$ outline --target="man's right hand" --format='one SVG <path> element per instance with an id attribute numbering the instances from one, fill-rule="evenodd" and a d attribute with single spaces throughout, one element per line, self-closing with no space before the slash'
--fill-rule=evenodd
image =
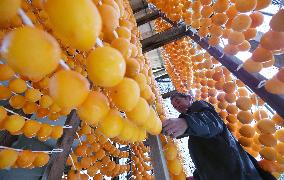
<path id="1" fill-rule="evenodd" d="M 173 138 L 175 138 L 184 134 L 188 127 L 186 120 L 182 118 L 172 118 L 165 120 L 162 125 L 163 125 L 163 134 L 164 134 Z"/>

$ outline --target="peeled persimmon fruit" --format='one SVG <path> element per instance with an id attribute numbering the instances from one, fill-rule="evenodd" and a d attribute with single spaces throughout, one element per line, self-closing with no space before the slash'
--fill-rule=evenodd
<path id="1" fill-rule="evenodd" d="M 111 47 L 101 47 L 96 49 L 90 53 L 87 59 L 87 69 L 88 75 L 90 79 L 94 84 L 105 87 L 111 87 L 117 85 L 123 78 L 125 74 L 126 68 L 126 64 L 122 55 L 119 51 Z"/>
<path id="2" fill-rule="evenodd" d="M 5 150 L 0 150 L 0 160 L 1 158 L 0 165 L 0 169 L 8 169 L 15 164 L 16 161 L 18 157 L 18 152 L 14 150 L 10 149 L 3 149 Z"/>
<path id="3" fill-rule="evenodd" d="M 49 93 L 51 98 L 62 108 L 74 108 L 79 106 L 84 102 L 87 97 L 89 93 L 89 83 L 87 79 L 80 74 L 74 71 L 68 70 L 62 70 L 57 72 L 50 78 L 49 83 Z"/>
<path id="4" fill-rule="evenodd" d="M 270 50 L 279 50 L 283 48 L 284 48 L 284 32 L 279 32 L 270 30 L 263 35 L 260 40 L 260 45 L 264 48 Z"/>
<path id="5" fill-rule="evenodd" d="M 101 32 L 102 26 L 102 20 L 99 12 L 97 8 L 91 0 L 48 0 L 44 5 L 44 9 L 48 16 L 52 28 L 57 36 L 61 39 L 64 44 L 74 47 L 81 50 L 88 50 L 94 46 L 97 38 Z"/>
<path id="6" fill-rule="evenodd" d="M 1 0 L 0 5 L 0 26 L 8 23 L 16 16 L 17 16 L 18 11 L 21 7 L 21 0 Z"/>
<path id="7" fill-rule="evenodd" d="M 59 45 L 55 39 L 55 38 L 50 35 L 46 32 L 42 30 L 36 28 L 30 27 L 25 26 L 14 30 L 9 33 L 4 40 L 6 43 L 2 44 L 6 50 L 2 53 L 7 63 L 13 70 L 21 75 L 28 77 L 31 81 L 37 81 L 41 79 L 45 76 L 53 72 L 57 68 L 60 58 L 60 50 Z"/>
<path id="8" fill-rule="evenodd" d="M 112 109 L 111 109 L 104 119 L 102 119 L 99 123 L 98 130 L 100 131 L 106 136 L 110 138 L 112 138 L 119 135 L 122 130 L 123 126 L 123 120 L 121 116 L 119 111 Z"/>
<path id="9" fill-rule="evenodd" d="M 119 109 L 127 112 L 132 110 L 135 107 L 139 100 L 140 93 L 140 89 L 138 84 L 132 79 L 128 78 L 124 78 L 119 84 L 111 88 L 109 88 L 109 93 L 111 98 L 114 103 Z"/>
<path id="10" fill-rule="evenodd" d="M 247 72 L 254 73 L 260 72 L 263 67 L 262 63 L 254 61 L 255 60 L 250 59 L 246 60 L 243 64 L 243 67 Z"/>
<path id="11" fill-rule="evenodd" d="M 124 38 L 117 38 L 115 39 L 111 42 L 111 46 L 116 49 L 120 51 L 120 52 L 123 56 L 126 59 L 130 57 L 132 51 L 131 50 L 131 43 L 129 42 L 130 41 Z"/>
<path id="12" fill-rule="evenodd" d="M 264 17 L 262 13 L 258 11 L 254 11 L 253 13 L 249 15 L 252 21 L 250 27 L 251 28 L 255 28 L 259 26 L 263 23 L 264 19 Z"/>
<path id="13" fill-rule="evenodd" d="M 5 81 L 11 79 L 15 74 L 15 72 L 10 68 L 12 67 L 10 67 L 6 64 L 0 64 L 0 73 L 1 71 L 0 77 L 0 81 Z"/>
<path id="14" fill-rule="evenodd" d="M 283 22 L 284 14 L 284 9 L 280 9 L 272 18 L 269 24 L 272 30 L 275 31 L 280 32 L 284 32 L 284 26 Z"/>
<path id="15" fill-rule="evenodd" d="M 149 115 L 150 111 L 150 110 L 149 106 L 146 100 L 140 97 L 138 102 L 134 108 L 130 111 L 126 113 L 128 118 L 135 123 L 139 125 L 143 125 L 143 124 L 147 119 Z"/>
<path id="16" fill-rule="evenodd" d="M 238 15 L 234 18 L 232 22 L 232 26 L 231 26 L 234 31 L 238 31 L 241 32 L 246 30 L 250 27 L 251 27 L 252 20 L 251 17 L 245 14 L 240 14 Z"/>
<path id="17" fill-rule="evenodd" d="M 262 47 L 257 47 L 259 48 L 256 48 L 252 54 L 252 55 L 251 59 L 256 62 L 265 62 L 271 60 L 273 55 L 271 51 L 266 49 Z"/>
<path id="18" fill-rule="evenodd" d="M 108 100 L 106 96 L 100 92 L 95 91 L 91 91 L 86 99 L 83 103 L 78 109 L 77 112 L 81 120 L 85 122 L 90 125 L 95 125 L 106 116 L 109 110 L 110 109 Z"/>
<path id="19" fill-rule="evenodd" d="M 102 23 L 103 31 L 109 32 L 113 32 L 119 25 L 119 15 L 116 9 L 113 7 L 107 4 L 103 4 L 99 6 L 98 9 L 102 19 Z"/>
<path id="20" fill-rule="evenodd" d="M 233 31 L 229 34 L 228 39 L 229 44 L 236 45 L 238 45 L 244 42 L 245 38 L 244 34 L 241 32 L 235 31 Z"/>
<path id="21" fill-rule="evenodd" d="M 236 1 L 235 5 L 237 10 L 240 12 L 247 12 L 251 11 L 255 9 L 257 5 L 257 0 L 248 0 L 250 1 L 244 0 L 236 0 Z"/>
<path id="22" fill-rule="evenodd" d="M 263 9 L 267 7 L 271 4 L 272 0 L 257 0 L 257 4 L 255 8 L 255 10 L 259 10 Z"/>

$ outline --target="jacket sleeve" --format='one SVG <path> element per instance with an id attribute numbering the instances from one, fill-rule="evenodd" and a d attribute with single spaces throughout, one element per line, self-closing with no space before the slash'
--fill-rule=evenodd
<path id="1" fill-rule="evenodd" d="M 200 180 L 199 173 L 198 175 L 198 170 L 196 169 L 193 173 L 194 180 Z"/>
<path id="2" fill-rule="evenodd" d="M 198 107 L 194 112 L 189 113 L 182 116 L 186 121 L 188 125 L 188 127 L 186 131 L 183 136 L 177 137 L 179 138 L 191 135 L 206 138 L 211 138 L 223 132 L 223 122 L 215 111 L 210 105 L 203 104 L 199 105 L 194 105 Z"/>

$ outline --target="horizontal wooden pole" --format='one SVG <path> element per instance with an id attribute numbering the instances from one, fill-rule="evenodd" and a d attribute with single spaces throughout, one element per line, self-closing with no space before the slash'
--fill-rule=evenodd
<path id="1" fill-rule="evenodd" d="M 141 41 L 143 54 L 144 53 L 145 53 L 163 46 L 171 42 L 178 40 L 187 35 L 186 31 L 186 26 L 180 26 L 176 27 L 173 27 L 169 29 L 168 30 L 154 35 Z"/>
<path id="2" fill-rule="evenodd" d="M 160 17 L 159 11 L 154 11 L 150 13 L 145 15 L 145 16 L 142 17 L 137 19 L 136 22 L 138 26 L 140 26 L 149 22 L 158 18 L 159 17 Z"/>
<path id="3" fill-rule="evenodd" d="M 164 74 L 164 75 L 159 76 L 155 78 L 156 81 L 159 80 L 167 78 L 169 78 L 169 75 L 168 74 Z"/>
<path id="4" fill-rule="evenodd" d="M 148 8 L 148 3 L 143 0 L 140 2 L 142 3 L 140 3 L 136 6 L 132 6 L 132 9 L 134 14 L 144 9 Z M 130 4 L 134 4 L 131 2 L 130 0 Z M 133 0 L 131 1 L 135 1 L 137 0 Z"/>

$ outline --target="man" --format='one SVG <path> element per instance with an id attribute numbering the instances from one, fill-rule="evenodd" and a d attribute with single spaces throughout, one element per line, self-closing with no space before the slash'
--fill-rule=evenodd
<path id="1" fill-rule="evenodd" d="M 181 93 L 175 93 L 171 98 L 171 102 L 173 106 L 180 114 L 179 118 L 172 118 L 163 122 L 163 133 L 174 138 L 180 138 L 188 136 L 189 138 L 188 142 L 189 152 L 197 170 L 194 173 L 194 179 L 199 180 L 252 180 L 275 179 L 272 175 L 262 170 L 258 165 L 257 161 L 245 151 L 230 132 L 212 105 L 204 101 L 193 101 L 193 96 Z"/>

